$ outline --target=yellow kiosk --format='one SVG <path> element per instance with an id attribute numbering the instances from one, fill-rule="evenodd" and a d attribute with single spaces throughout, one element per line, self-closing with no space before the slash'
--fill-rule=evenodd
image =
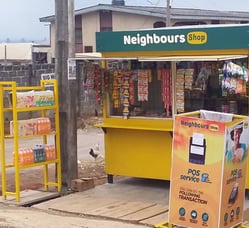
<path id="1" fill-rule="evenodd" d="M 130 31 L 110 32 L 96 32 L 96 41 L 97 51 L 102 53 L 102 57 L 105 61 L 105 72 L 102 86 L 104 93 L 103 123 L 99 125 L 104 129 L 106 171 L 108 175 L 108 182 L 112 183 L 114 175 L 170 180 L 173 123 L 174 115 L 191 111 L 203 109 L 244 115 L 248 115 L 248 92 L 247 88 L 248 74 L 248 56 L 249 24 L 235 25 L 177 27 Z M 245 186 L 249 189 L 249 177 Z"/>

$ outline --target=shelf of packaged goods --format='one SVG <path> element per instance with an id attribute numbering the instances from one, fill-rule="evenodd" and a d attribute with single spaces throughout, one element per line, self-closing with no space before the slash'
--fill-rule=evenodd
<path id="1" fill-rule="evenodd" d="M 38 111 L 47 110 L 51 110 L 56 109 L 56 106 L 52 105 L 54 106 L 45 106 L 33 107 L 17 108 L 16 107 L 16 112 L 27 112 Z M 13 110 L 13 108 L 4 108 L 4 112 L 12 112 Z"/>
<path id="2" fill-rule="evenodd" d="M 51 160 L 42 162 L 38 162 L 30 164 L 23 165 L 19 165 L 19 169 L 23 169 L 35 167 L 46 165 L 53 164 L 55 164 L 59 162 L 59 159 L 54 159 L 56 160 Z M 6 163 L 5 168 L 12 168 L 16 166 L 13 164 L 7 164 Z"/>

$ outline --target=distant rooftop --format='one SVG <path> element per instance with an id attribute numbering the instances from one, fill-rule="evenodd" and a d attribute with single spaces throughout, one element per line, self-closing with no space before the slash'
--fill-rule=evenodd
<path id="1" fill-rule="evenodd" d="M 194 20 L 224 20 L 231 21 L 229 20 L 238 21 L 249 21 L 249 12 L 231 11 L 208 10 L 200 9 L 173 8 L 171 8 L 171 19 Z M 137 6 L 118 5 L 108 4 L 99 4 L 92 6 L 75 10 L 75 15 L 80 15 L 89 13 L 102 10 L 109 10 L 113 11 L 133 14 L 140 15 L 148 16 L 166 18 L 166 7 Z M 51 22 L 55 20 L 55 15 L 50 15 L 52 16 L 48 16 L 40 18 L 40 22 Z"/>

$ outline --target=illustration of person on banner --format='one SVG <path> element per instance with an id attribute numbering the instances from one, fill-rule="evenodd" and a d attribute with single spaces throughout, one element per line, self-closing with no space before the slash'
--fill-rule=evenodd
<path id="1" fill-rule="evenodd" d="M 230 137 L 229 141 L 231 142 L 230 150 L 229 148 L 226 153 L 226 157 L 228 162 L 236 163 L 240 163 L 240 162 L 245 160 L 247 156 L 247 146 L 246 144 L 241 142 L 241 137 L 243 130 L 243 126 L 242 124 L 238 124 L 230 133 Z"/>

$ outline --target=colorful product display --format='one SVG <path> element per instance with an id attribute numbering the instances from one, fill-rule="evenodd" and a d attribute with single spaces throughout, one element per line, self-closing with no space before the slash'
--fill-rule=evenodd
<path id="1" fill-rule="evenodd" d="M 166 117 L 170 118 L 170 113 L 172 105 L 172 79 L 171 70 L 164 69 L 163 68 L 161 72 L 162 88 L 162 98 L 164 105 L 164 107 L 166 111 Z"/>
<path id="2" fill-rule="evenodd" d="M 41 106 L 53 106 L 54 104 L 54 95 L 53 91 L 47 90 L 45 91 L 34 91 L 22 92 L 18 92 L 16 93 L 17 99 L 16 104 L 18 109 L 19 108 L 39 107 Z M 10 101 L 11 105 L 12 103 L 12 98 Z"/>
<path id="3" fill-rule="evenodd" d="M 103 92 L 102 87 L 102 72 L 101 68 L 97 67 L 95 67 L 95 79 L 94 77 L 95 83 L 96 99 L 96 101 L 99 105 L 102 101 L 102 90 Z"/>
<path id="4" fill-rule="evenodd" d="M 33 148 L 25 147 L 27 148 L 19 148 L 18 153 L 18 161 L 19 165 L 28 165 L 40 162 L 55 160 L 56 158 L 56 152 L 55 147 L 54 145 L 50 145 L 46 144 L 44 145 L 37 145 Z M 14 158 L 14 152 L 13 155 L 13 162 L 15 161 Z"/>
<path id="5" fill-rule="evenodd" d="M 120 106 L 120 97 L 121 83 L 121 79 L 120 74 L 118 70 L 115 70 L 113 74 L 113 87 L 112 96 L 113 100 L 114 108 L 119 108 Z"/>
<path id="6" fill-rule="evenodd" d="M 227 93 L 225 92 L 232 93 L 236 93 L 234 94 L 242 93 L 246 93 L 246 84 L 248 80 L 248 69 L 245 68 L 233 63 L 234 62 L 229 61 L 224 64 L 222 70 L 220 70 L 220 76 L 222 89 L 223 93 Z"/>
<path id="7" fill-rule="evenodd" d="M 185 69 L 178 69 L 177 71 L 176 78 L 175 89 L 176 105 L 176 109 L 177 113 L 183 113 L 184 111 L 184 79 Z"/>
<path id="8" fill-rule="evenodd" d="M 113 73 L 112 92 L 112 96 L 113 104 L 114 108 L 118 108 L 117 109 L 121 107 L 121 104 L 123 107 L 122 111 L 124 119 L 127 119 L 130 113 L 130 105 L 134 104 L 134 83 L 132 71 L 120 70 L 114 70 Z"/>
<path id="9" fill-rule="evenodd" d="M 129 108 L 130 104 L 129 100 L 130 96 L 129 89 L 129 76 L 130 75 L 126 74 L 123 79 L 123 89 L 122 87 L 123 93 L 123 116 L 126 120 L 128 118 L 129 114 Z"/>
<path id="10" fill-rule="evenodd" d="M 47 117 L 38 117 L 40 118 L 36 118 L 25 120 L 18 120 L 18 135 L 20 136 L 24 136 L 40 134 L 46 134 L 51 133 L 51 123 L 49 118 Z M 14 121 L 10 121 L 10 135 L 13 136 L 14 134 Z"/>
<path id="11" fill-rule="evenodd" d="M 149 78 L 151 82 L 151 74 L 150 70 L 138 70 L 138 101 L 148 101 L 148 88 Z"/>
<path id="12" fill-rule="evenodd" d="M 86 77 L 84 80 L 85 91 L 88 96 L 92 95 L 96 95 L 96 102 L 100 103 L 104 94 L 108 94 L 110 99 L 110 106 L 109 115 L 114 116 L 122 116 L 126 119 L 130 116 L 137 116 L 167 118 L 172 118 L 173 113 L 179 114 L 181 113 L 203 109 L 245 114 L 245 109 L 240 108 L 239 104 L 244 103 L 246 90 L 246 83 L 248 80 L 247 68 L 241 66 L 246 64 L 244 60 L 235 64 L 230 61 L 220 61 L 216 62 L 210 61 L 184 61 L 176 63 L 176 74 L 174 80 L 172 78 L 172 66 L 167 63 L 146 63 L 140 63 L 133 61 L 124 62 L 118 61 L 111 67 L 107 69 L 102 69 L 100 65 L 88 63 L 86 69 Z M 239 95 L 234 98 L 227 95 Z M 223 69 L 219 71 L 219 68 L 224 64 Z"/>

